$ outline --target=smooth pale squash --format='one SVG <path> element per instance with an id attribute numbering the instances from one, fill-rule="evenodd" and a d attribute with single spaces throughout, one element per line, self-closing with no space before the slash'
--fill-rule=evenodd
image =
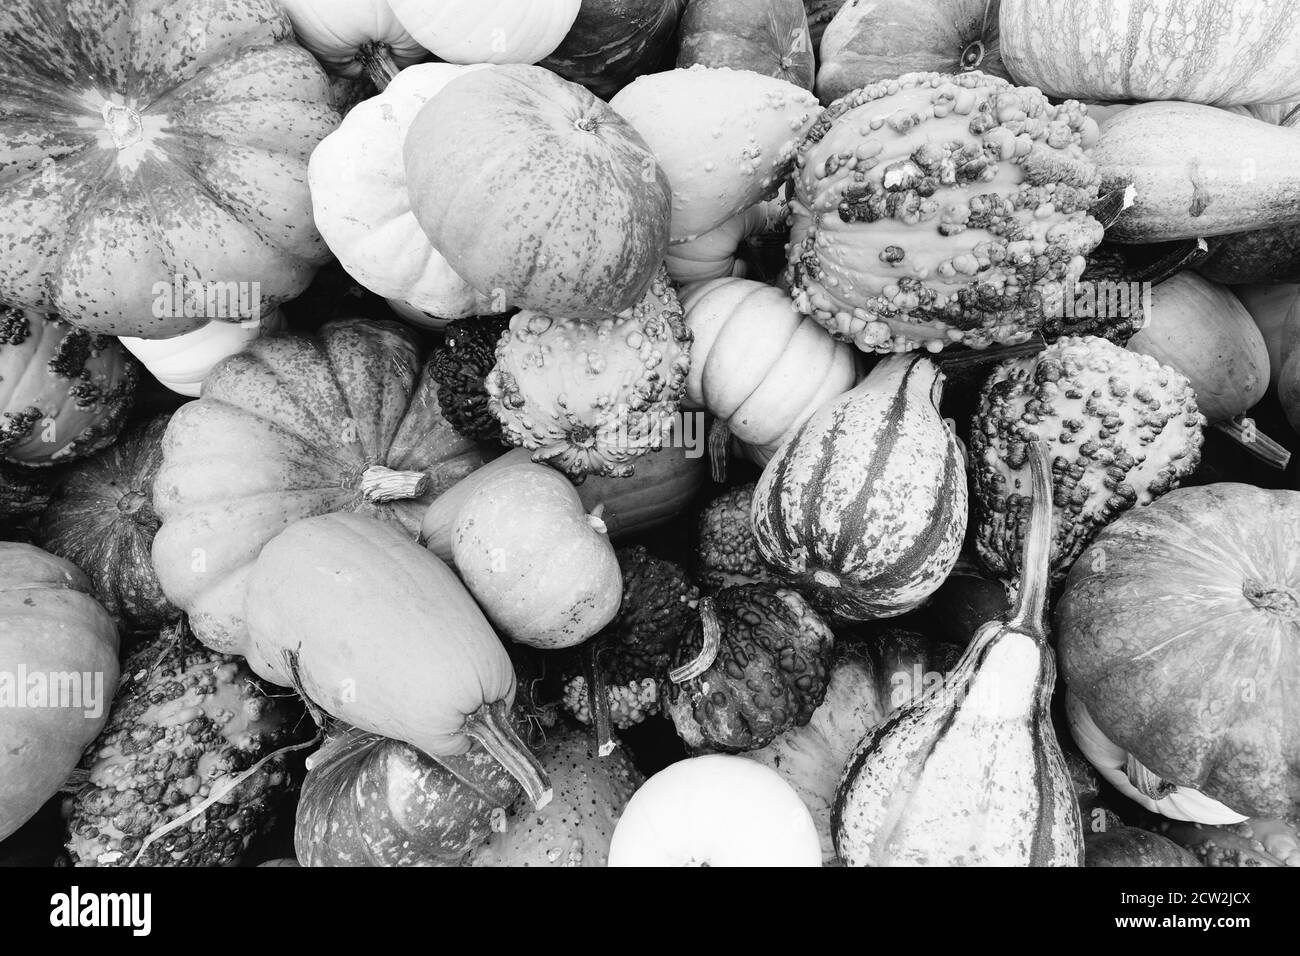
<path id="1" fill-rule="evenodd" d="M 682 19 L 677 67 L 684 68 L 697 65 L 747 70 L 781 79 L 805 89 L 812 89 L 815 76 L 815 53 L 809 33 L 806 13 L 802 0 L 691 0 Z"/>
<path id="2" fill-rule="evenodd" d="M 166 339 L 146 339 L 120 336 L 121 345 L 139 360 L 157 381 L 172 391 L 190 397 L 198 397 L 207 374 L 222 360 L 242 350 L 251 342 L 262 336 L 283 330 L 287 322 L 279 308 L 250 322 L 212 321 L 191 332 Z"/>
<path id="3" fill-rule="evenodd" d="M 1279 284 L 1235 286 L 1233 291 L 1251 315 L 1264 340 L 1268 352 L 1272 386 L 1277 387 L 1285 362 L 1300 331 L 1300 284 L 1278 283 Z"/>
<path id="4" fill-rule="evenodd" d="M 397 0 L 387 0 L 393 13 L 414 39 L 443 61 L 457 63 L 531 64 L 539 61 L 554 51 L 574 23 L 581 5 L 581 0 Z"/>

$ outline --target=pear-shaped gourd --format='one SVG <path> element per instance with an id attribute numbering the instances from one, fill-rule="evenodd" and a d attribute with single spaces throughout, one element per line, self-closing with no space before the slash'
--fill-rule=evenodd
<path id="1" fill-rule="evenodd" d="M 1079 809 L 1062 751 L 1052 728 L 1049 709 L 1055 678 L 1055 660 L 1045 629 L 1052 509 L 1048 459 L 1041 442 L 1031 445 L 1032 512 L 1023 550 L 1023 579 L 1011 619 L 984 624 L 939 691 L 894 714 L 864 739 L 847 764 L 832 811 L 832 830 L 838 855 L 847 866 L 1082 866 L 1083 834 Z"/>

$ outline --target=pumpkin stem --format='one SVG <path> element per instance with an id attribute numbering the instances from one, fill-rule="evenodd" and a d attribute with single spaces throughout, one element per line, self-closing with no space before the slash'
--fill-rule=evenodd
<path id="1" fill-rule="evenodd" d="M 132 519 L 138 526 L 147 531 L 157 531 L 161 525 L 161 520 L 152 507 L 147 495 L 138 491 L 132 491 L 122 496 L 118 503 L 118 509 L 121 514 Z"/>
<path id="2" fill-rule="evenodd" d="M 1165 781 L 1142 764 L 1130 753 L 1127 757 L 1125 772 L 1131 784 L 1142 794 L 1152 800 L 1162 800 L 1175 790 L 1175 786 Z"/>
<path id="3" fill-rule="evenodd" d="M 1136 280 L 1157 285 L 1176 274 L 1195 265 L 1208 254 L 1209 249 L 1205 238 L 1194 238 L 1176 243 L 1172 251 L 1158 258 L 1137 273 Z"/>
<path id="4" fill-rule="evenodd" d="M 731 433 L 728 425 L 723 419 L 713 418 L 707 438 L 707 445 L 713 481 L 720 484 L 725 483 L 727 474 L 728 445 Z"/>
<path id="5" fill-rule="evenodd" d="M 1229 420 L 1214 423 L 1212 427 L 1231 438 L 1252 455 L 1271 467 L 1280 470 L 1286 470 L 1290 463 L 1291 452 L 1283 446 L 1258 430 L 1253 420 L 1243 414 Z"/>
<path id="6" fill-rule="evenodd" d="M 703 644 L 697 656 L 689 662 L 670 671 L 669 676 L 674 683 L 682 683 L 701 676 L 714 664 L 721 646 L 721 629 L 712 597 L 700 598 L 698 609 L 703 627 Z"/>
<path id="7" fill-rule="evenodd" d="M 372 465 L 362 473 L 359 484 L 359 490 L 367 503 L 376 504 L 402 499 L 412 499 L 421 497 L 426 492 L 429 480 L 427 473 L 415 471 L 397 471 L 381 465 Z"/>
<path id="8" fill-rule="evenodd" d="M 1009 359 L 1034 356 L 1046 349 L 1046 342 L 1040 333 L 1036 333 L 1022 343 L 994 346 L 982 349 L 967 349 L 944 354 L 936 360 L 945 375 L 951 376 L 955 372 L 979 368 Z"/>
<path id="9" fill-rule="evenodd" d="M 603 518 L 605 510 L 605 504 L 602 501 L 593 507 L 587 516 L 587 520 L 592 529 L 601 534 L 608 534 L 608 528 Z"/>
<path id="10" fill-rule="evenodd" d="M 606 757 L 614 751 L 616 745 L 613 738 L 607 686 L 603 670 L 599 664 L 596 651 L 597 640 L 590 640 L 585 643 L 582 653 L 582 660 L 592 727 L 596 743 L 597 752 L 600 757 Z"/>
<path id="11" fill-rule="evenodd" d="M 1296 104 L 1283 118 L 1280 122 L 1279 126 L 1288 128 L 1295 127 L 1300 121 L 1300 104 Z"/>
<path id="12" fill-rule="evenodd" d="M 537 759 L 521 740 L 510 724 L 505 699 L 486 703 L 464 720 L 463 732 L 482 746 L 520 785 L 535 809 L 540 810 L 552 800 L 553 792 L 549 778 Z"/>
<path id="13" fill-rule="evenodd" d="M 389 45 L 380 41 L 372 41 L 360 46 L 356 58 L 362 65 L 376 87 L 382 93 L 388 85 L 400 72 L 392 57 Z"/>
<path id="14" fill-rule="evenodd" d="M 1013 617 L 1008 623 L 1014 629 L 1032 635 L 1041 642 L 1046 640 L 1045 621 L 1051 556 L 1053 513 L 1053 490 L 1046 444 L 1035 440 L 1028 447 L 1031 492 L 1030 513 L 1023 541 L 1020 581 Z"/>

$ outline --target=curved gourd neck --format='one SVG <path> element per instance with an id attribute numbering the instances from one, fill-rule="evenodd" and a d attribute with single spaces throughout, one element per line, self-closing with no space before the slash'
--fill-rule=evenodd
<path id="1" fill-rule="evenodd" d="M 1047 447 L 1042 441 L 1036 441 L 1029 444 L 1028 455 L 1032 498 L 1029 518 L 1023 540 L 1020 585 L 1012 615 L 1007 622 L 1008 626 L 1033 636 L 1040 641 L 1046 641 L 1045 622 L 1049 581 L 1052 537 L 1053 493 Z"/>

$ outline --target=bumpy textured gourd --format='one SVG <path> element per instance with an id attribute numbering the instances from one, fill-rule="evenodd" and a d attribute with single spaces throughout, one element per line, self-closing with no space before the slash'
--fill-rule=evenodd
<path id="1" fill-rule="evenodd" d="M 846 865 L 1077 866 L 1083 863 L 1083 833 L 1079 808 L 1065 760 L 1053 729 L 1049 710 L 1056 674 L 1054 651 L 1047 641 L 1046 622 L 1052 514 L 1048 451 L 1039 443 L 1030 448 L 1033 512 L 1024 542 L 1023 577 L 1012 617 L 982 627 L 939 691 L 897 712 L 866 737 L 848 762 L 831 817 L 837 853 Z"/>

